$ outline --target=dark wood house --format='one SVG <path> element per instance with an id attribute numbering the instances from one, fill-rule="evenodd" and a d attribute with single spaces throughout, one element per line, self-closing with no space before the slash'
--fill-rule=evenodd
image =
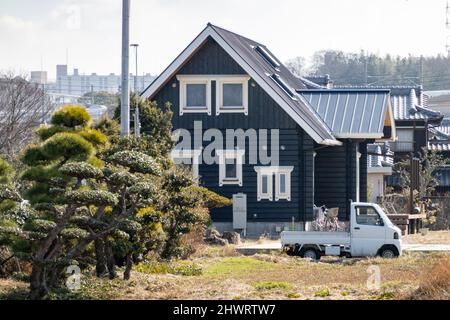
<path id="1" fill-rule="evenodd" d="M 220 194 L 233 198 L 233 206 L 211 211 L 213 223 L 220 230 L 244 229 L 248 235 L 274 234 L 295 223 L 296 228 L 304 228 L 305 222 L 313 220 L 313 204 L 339 208 L 340 219 L 345 220 L 349 215 L 350 201 L 367 201 L 367 144 L 376 140 L 389 139 L 396 134 L 388 90 L 356 89 L 333 90 L 295 76 L 283 65 L 265 45 L 224 29 L 209 24 L 179 55 L 141 95 L 145 98 L 157 101 L 159 105 L 170 102 L 174 113 L 173 125 L 179 140 L 172 155 L 176 163 L 190 164 L 194 176 L 200 184 Z"/>

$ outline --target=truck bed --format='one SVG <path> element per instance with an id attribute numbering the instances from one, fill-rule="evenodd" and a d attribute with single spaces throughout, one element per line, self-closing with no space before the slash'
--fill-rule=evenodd
<path id="1" fill-rule="evenodd" d="M 302 245 L 307 244 L 330 245 L 350 245 L 350 233 L 346 232 L 327 232 L 305 231 L 283 231 L 281 234 L 281 242 L 282 246 L 299 244 Z"/>

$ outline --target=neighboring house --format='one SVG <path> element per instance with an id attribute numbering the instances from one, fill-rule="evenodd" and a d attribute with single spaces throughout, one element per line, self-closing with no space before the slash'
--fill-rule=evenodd
<path id="1" fill-rule="evenodd" d="M 386 177 L 392 175 L 393 157 L 393 153 L 390 149 L 389 144 L 385 143 L 376 143 L 367 145 L 368 158 L 368 199 L 370 202 L 377 203 L 378 198 L 385 195 L 387 185 L 386 181 Z"/>
<path id="2" fill-rule="evenodd" d="M 273 234 L 294 223 L 297 228 L 304 228 L 305 222 L 313 220 L 313 204 L 339 208 L 339 216 L 343 221 L 349 217 L 350 201 L 367 201 L 367 144 L 377 140 L 387 140 L 396 134 L 388 90 L 330 90 L 302 78 L 295 77 L 264 45 L 208 23 L 206 28 L 199 34 L 141 95 L 146 98 L 157 101 L 160 106 L 168 101 L 172 103 L 174 129 L 178 129 L 179 141 L 172 154 L 175 162 L 190 164 L 195 178 L 205 187 L 235 200 L 233 206 L 212 210 L 211 214 L 214 225 L 220 230 L 244 229 L 248 235 Z"/>
<path id="3" fill-rule="evenodd" d="M 443 115 L 439 112 L 429 108 L 425 102 L 422 86 L 390 86 L 391 94 L 391 101 L 394 112 L 394 117 L 396 122 L 398 141 L 392 144 L 392 149 L 395 153 L 395 158 L 403 159 L 412 152 L 416 154 L 427 147 L 429 138 L 429 129 L 440 125 L 443 119 Z"/>
<path id="4" fill-rule="evenodd" d="M 425 148 L 431 149 L 430 141 L 438 136 L 442 138 L 442 133 L 439 128 L 443 120 L 443 115 L 438 111 L 431 109 L 427 104 L 427 97 L 424 93 L 422 86 L 418 85 L 412 86 L 377 86 L 363 87 L 359 86 L 351 87 L 346 86 L 343 88 L 370 88 L 385 89 L 390 91 L 390 96 L 395 122 L 397 137 L 396 142 L 390 144 L 390 150 L 393 154 L 388 155 L 393 158 L 393 164 L 404 160 L 409 159 L 410 155 L 418 156 L 421 151 Z M 394 173 L 386 176 L 387 185 L 396 188 L 400 185 L 400 177 Z M 376 190 L 378 182 L 374 185 L 368 187 Z M 379 169 L 383 171 L 389 169 Z M 382 156 L 388 156 L 386 153 Z M 371 171 L 377 169 L 369 169 Z"/>
<path id="5" fill-rule="evenodd" d="M 440 126 L 436 127 L 430 129 L 430 138 L 428 144 L 428 149 L 430 150 L 437 151 L 445 157 L 450 159 L 450 118 L 444 118 Z M 449 164 L 437 171 L 436 173 L 439 183 L 439 184 L 436 188 L 436 194 L 441 195 L 450 192 L 450 162 Z"/>

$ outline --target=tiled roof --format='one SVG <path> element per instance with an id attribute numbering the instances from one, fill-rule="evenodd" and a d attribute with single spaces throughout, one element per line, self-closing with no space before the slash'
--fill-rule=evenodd
<path id="1" fill-rule="evenodd" d="M 393 153 L 390 149 L 388 144 L 384 143 L 376 143 L 374 144 L 367 144 L 367 151 L 368 155 L 367 158 L 368 166 L 369 168 L 386 167 L 393 167 Z"/>
<path id="2" fill-rule="evenodd" d="M 429 137 L 430 135 L 428 146 L 428 150 L 443 151 L 450 151 L 450 119 L 445 117 L 439 127 L 433 127 L 429 129 Z"/>

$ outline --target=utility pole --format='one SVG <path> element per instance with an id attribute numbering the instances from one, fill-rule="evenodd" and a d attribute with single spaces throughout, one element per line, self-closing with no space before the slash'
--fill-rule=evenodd
<path id="1" fill-rule="evenodd" d="M 449 39 L 450 41 L 450 33 L 449 35 L 450 29 L 450 8 L 449 1 L 447 0 L 446 7 L 446 43 L 445 47 L 448 55 L 450 54 L 450 44 Z"/>
<path id="2" fill-rule="evenodd" d="M 420 85 L 423 86 L 423 79 L 424 77 L 423 72 L 424 74 L 423 69 L 423 55 L 421 55 L 420 58 Z"/>
<path id="3" fill-rule="evenodd" d="M 125 136 L 129 135 L 130 127 L 130 98 L 129 94 L 130 90 L 129 81 L 129 30 L 130 8 L 130 0 L 123 0 L 122 13 L 122 55 L 121 94 L 121 135 Z"/>
<path id="4" fill-rule="evenodd" d="M 138 44 L 132 44 L 129 46 L 134 47 L 135 51 L 135 69 L 136 67 L 135 74 L 134 83 L 135 103 L 134 126 L 135 137 L 139 137 L 140 135 L 140 129 L 139 108 L 139 104 L 138 106 L 139 99 L 139 95 L 137 86 L 138 76 L 138 54 L 137 56 L 138 50 Z"/>
<path id="5" fill-rule="evenodd" d="M 365 86 L 369 85 L 368 84 L 368 67 L 367 54 L 364 60 L 365 64 L 365 72 L 364 77 L 365 75 Z"/>

